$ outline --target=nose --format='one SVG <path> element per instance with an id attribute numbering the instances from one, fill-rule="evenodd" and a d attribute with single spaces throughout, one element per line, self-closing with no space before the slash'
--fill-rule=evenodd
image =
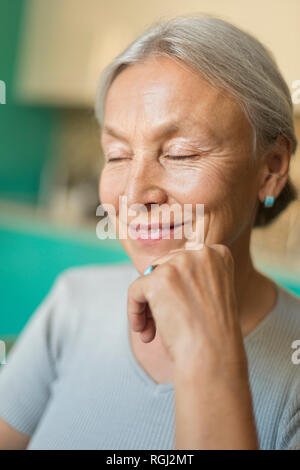
<path id="1" fill-rule="evenodd" d="M 162 178 L 160 164 L 153 158 L 147 158 L 141 155 L 134 157 L 127 179 L 125 191 L 124 193 L 127 197 L 127 201 L 128 207 L 135 204 L 141 204 L 150 209 L 152 204 L 162 204 L 166 202 L 167 198 L 167 194 L 162 186 Z"/>

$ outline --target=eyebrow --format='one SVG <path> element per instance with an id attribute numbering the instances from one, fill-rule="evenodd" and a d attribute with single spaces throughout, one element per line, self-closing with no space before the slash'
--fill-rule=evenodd
<path id="1" fill-rule="evenodd" d="M 168 123 L 160 126 L 156 129 L 154 137 L 169 136 L 177 132 L 180 128 L 180 126 L 176 123 Z M 109 125 L 105 125 L 102 132 L 107 135 L 109 135 L 123 141 L 128 142 L 125 136 L 110 126 Z"/>

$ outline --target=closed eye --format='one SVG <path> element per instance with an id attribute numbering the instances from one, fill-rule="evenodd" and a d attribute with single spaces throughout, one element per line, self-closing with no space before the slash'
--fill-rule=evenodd
<path id="1" fill-rule="evenodd" d="M 182 160 L 192 158 L 199 157 L 199 155 L 182 155 L 178 156 L 166 155 L 164 156 L 170 159 L 177 160 Z M 118 161 L 127 159 L 123 157 L 119 157 L 117 158 L 111 158 L 107 160 L 107 162 Z"/>
<path id="2" fill-rule="evenodd" d="M 127 159 L 123 157 L 118 157 L 116 158 L 111 158 L 107 160 L 107 162 L 118 161 Z"/>
<path id="3" fill-rule="evenodd" d="M 185 159 L 198 157 L 198 155 L 189 155 L 185 156 L 185 155 L 176 156 L 168 155 L 164 155 L 167 157 L 171 159 L 177 160 L 181 159 Z"/>

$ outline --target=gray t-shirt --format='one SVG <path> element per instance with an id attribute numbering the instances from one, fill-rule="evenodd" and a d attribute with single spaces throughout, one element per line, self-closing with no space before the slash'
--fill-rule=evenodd
<path id="1" fill-rule="evenodd" d="M 127 311 L 127 291 L 129 284 L 140 275 L 131 262 L 117 265 L 94 265 L 67 269 L 60 274 L 47 296 L 30 318 L 7 356 L 7 364 L 0 366 L 0 416 L 17 430 L 32 436 L 27 449 L 103 449 L 116 450 L 127 449 L 172 450 L 174 440 L 174 384 L 156 384 L 137 361 L 130 347 Z M 300 449 L 300 364 L 292 360 L 292 354 L 297 355 L 292 346 L 293 341 L 300 340 L 300 299 L 277 284 L 278 295 L 275 307 L 244 340 L 248 360 L 249 376 L 256 422 L 261 449 Z"/>

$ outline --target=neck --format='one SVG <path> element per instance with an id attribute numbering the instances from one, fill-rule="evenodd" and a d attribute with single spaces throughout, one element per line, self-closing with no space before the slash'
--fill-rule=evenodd
<path id="1" fill-rule="evenodd" d="M 246 298 L 248 297 L 249 289 L 253 282 L 256 278 L 257 272 L 254 268 L 250 254 L 250 231 L 246 231 L 243 235 L 238 238 L 230 247 L 231 252 L 234 259 L 235 270 L 234 274 L 235 284 L 235 289 L 237 301 L 238 309 L 241 315 L 244 306 L 247 302 Z"/>
<path id="2" fill-rule="evenodd" d="M 243 336 L 247 335 L 274 306 L 276 299 L 276 290 L 274 282 L 254 268 L 250 253 L 250 244 L 251 230 L 247 231 L 237 240 L 230 247 L 235 263 L 235 289 L 238 309 Z"/>

